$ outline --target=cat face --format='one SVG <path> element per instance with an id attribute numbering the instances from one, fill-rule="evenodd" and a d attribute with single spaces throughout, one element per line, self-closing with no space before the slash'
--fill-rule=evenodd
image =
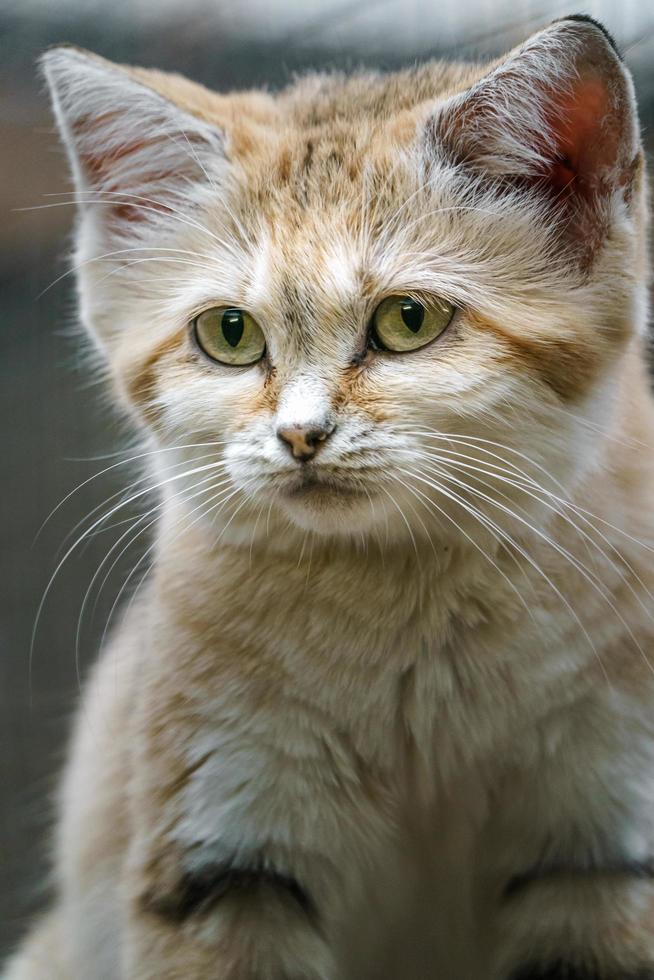
<path id="1" fill-rule="evenodd" d="M 558 494 L 594 462 L 588 419 L 595 425 L 611 412 L 610 392 L 645 310 L 637 272 L 642 256 L 639 143 L 630 80 L 604 33 L 591 23 L 570 19 L 543 31 L 486 74 L 465 66 L 435 64 L 392 76 L 308 77 L 275 98 L 257 93 L 221 98 L 173 76 L 113 66 L 79 52 L 60 50 L 46 55 L 46 69 L 77 179 L 81 215 L 77 251 L 82 318 L 103 350 L 118 392 L 154 439 L 162 486 L 173 502 L 222 527 L 249 525 L 273 513 L 320 534 L 446 538 L 501 532 L 509 513 L 526 525 L 546 517 Z"/>

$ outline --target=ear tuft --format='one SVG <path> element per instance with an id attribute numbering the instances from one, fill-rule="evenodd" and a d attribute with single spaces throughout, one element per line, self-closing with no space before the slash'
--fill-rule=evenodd
<path id="1" fill-rule="evenodd" d="M 613 36 L 603 24 L 587 14 L 570 14 L 558 20 L 553 23 L 574 22 L 591 25 L 602 33 L 618 58 L 623 61 L 622 55 Z"/>
<path id="2" fill-rule="evenodd" d="M 114 219 L 135 221 L 148 219 L 151 214 L 168 212 L 188 196 L 189 182 L 205 182 L 218 178 L 225 164 L 224 140 L 221 131 L 190 114 L 136 78 L 129 69 L 115 65 L 99 57 L 72 47 L 57 47 L 46 52 L 41 59 L 41 66 L 50 90 L 55 115 L 71 161 L 80 204 L 105 203 Z"/>

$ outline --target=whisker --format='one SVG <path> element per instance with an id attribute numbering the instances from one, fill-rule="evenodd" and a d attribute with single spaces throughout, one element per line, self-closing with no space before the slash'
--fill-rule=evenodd
<path id="1" fill-rule="evenodd" d="M 128 488 L 122 488 L 116 491 L 103 501 L 95 506 L 80 520 L 74 526 L 66 535 L 58 550 L 57 555 L 65 547 L 66 543 L 78 530 L 88 520 L 97 512 L 117 498 L 130 493 L 138 486 L 151 480 L 151 474 L 147 473 L 128 484 Z M 221 463 L 214 452 L 196 455 L 193 461 L 215 458 L 217 463 Z M 172 466 L 167 466 L 167 471 L 179 469 L 188 465 L 188 461 L 182 460 Z M 118 526 L 116 524 L 102 525 L 101 531 L 105 531 L 112 527 Z M 53 513 L 76 491 L 72 491 L 55 509 Z M 75 489 L 79 489 L 86 484 L 81 484 Z M 84 482 L 90 482 L 94 477 Z"/>
<path id="2" fill-rule="evenodd" d="M 248 503 L 248 497 L 245 495 L 243 500 L 233 513 L 229 520 L 223 527 L 217 539 L 217 544 L 221 541 L 224 535 L 237 515 L 246 503 Z M 226 499 L 225 504 L 237 493 L 244 488 L 246 484 L 243 484 L 241 488 L 237 488 L 231 496 Z M 257 481 L 254 478 L 247 482 L 249 486 Z M 214 519 L 215 524 L 215 520 L 215 514 Z"/>
<path id="3" fill-rule="evenodd" d="M 420 430 L 412 432 L 401 430 L 406 435 L 425 436 L 446 441 L 488 444 L 516 455 L 533 466 L 558 488 L 564 496 L 562 497 L 547 491 L 554 498 L 565 506 L 574 508 L 578 515 L 583 514 L 590 519 L 597 521 L 624 537 L 628 540 L 654 554 L 654 547 L 635 537 L 604 518 L 571 501 L 567 489 L 541 465 L 534 460 L 512 447 L 495 441 L 467 435 L 436 433 L 430 430 Z M 517 472 L 533 483 L 532 478 L 517 467 Z M 483 444 L 477 447 L 480 451 L 484 451 Z M 497 456 L 510 466 L 507 459 Z"/>
<path id="4" fill-rule="evenodd" d="M 120 460 L 104 468 L 81 482 L 63 497 L 61 501 L 52 509 L 41 525 L 34 539 L 32 546 L 38 541 L 40 535 L 55 513 L 76 493 L 93 481 L 121 466 L 128 465 L 133 462 L 161 453 L 184 450 L 193 448 L 218 447 L 225 445 L 225 441 L 210 441 L 212 442 L 193 443 L 160 448 L 135 454 L 126 459 Z M 111 458 L 122 453 L 110 454 Z"/>
<path id="5" fill-rule="evenodd" d="M 148 246 L 133 246 L 110 251 L 94 256 L 72 265 L 48 284 L 36 297 L 37 301 L 58 284 L 64 280 L 92 264 L 104 262 L 122 255 L 130 254 L 134 252 L 158 252 L 175 253 L 179 255 L 189 255 L 195 258 L 206 258 L 211 265 L 197 267 L 201 270 L 215 271 L 216 266 L 215 257 L 207 256 L 186 249 Z M 183 265 L 182 259 L 175 259 L 169 254 L 165 256 L 151 256 L 149 261 L 167 261 Z M 117 271 L 121 271 L 124 267 L 129 267 L 129 263 L 119 266 Z"/>
<path id="6" fill-rule="evenodd" d="M 512 486 L 541 504 L 564 521 L 569 527 L 577 532 L 584 542 L 590 557 L 594 561 L 594 553 L 589 550 L 591 545 L 621 579 L 646 614 L 652 619 L 653 614 L 628 580 L 622 570 L 604 549 L 560 507 L 543 498 L 553 496 L 551 492 L 535 483 L 532 491 L 518 481 L 511 480 L 492 471 L 488 471 L 465 463 L 457 462 L 457 469 L 486 473 L 505 484 Z M 648 597 L 654 602 L 654 597 L 634 568 L 601 531 L 581 515 L 576 515 L 597 533 L 632 575 Z M 478 482 L 497 493 L 497 489 L 487 482 L 477 477 Z M 559 501 L 562 505 L 575 512 L 573 503 L 566 501 Z M 505 493 L 500 495 L 511 502 Z"/>
<path id="7" fill-rule="evenodd" d="M 504 450 L 516 456 L 532 466 L 541 473 L 566 495 L 566 488 L 549 473 L 540 463 L 513 447 L 490 439 L 458 433 L 451 434 L 438 433 L 431 430 L 419 429 L 413 432 L 402 430 L 406 436 L 414 435 L 444 441 L 471 443 L 481 448 L 488 445 Z"/>
<path id="8" fill-rule="evenodd" d="M 515 585 L 497 563 L 461 526 L 458 522 L 425 493 L 399 479 L 396 474 L 391 474 L 392 478 L 402 484 L 406 489 L 426 502 L 428 506 L 433 508 L 463 535 L 466 539 L 500 575 L 517 597 L 529 616 L 534 619 L 533 612 L 527 604 L 524 598 Z M 497 542 L 502 546 L 502 540 L 491 526 L 492 522 L 486 519 L 484 515 L 474 507 L 470 508 L 463 504 L 465 510 L 486 527 Z M 442 495 L 454 499 L 446 489 L 441 488 Z M 407 475 L 413 477 L 416 475 L 408 471 L 402 471 Z M 516 564 L 518 559 L 511 555 Z M 518 564 L 519 569 L 524 573 Z"/>
<path id="9" fill-rule="evenodd" d="M 253 554 L 253 549 L 259 524 L 265 505 L 265 500 L 261 502 L 261 503 L 258 509 L 256 519 L 252 531 L 250 539 L 248 568 L 252 570 Z"/>
<path id="10" fill-rule="evenodd" d="M 440 476 L 481 498 L 519 522 L 552 548 L 571 564 L 607 603 L 629 635 L 650 670 L 654 673 L 654 669 L 633 631 L 607 593 L 600 579 L 565 548 L 536 526 L 482 491 L 476 489 L 446 473 L 439 473 Z"/>
<path id="11" fill-rule="evenodd" d="M 115 505 L 104 515 L 94 521 L 90 528 L 83 532 L 69 548 L 58 563 L 47 584 L 38 606 L 32 631 L 29 656 L 29 667 L 28 672 L 30 680 L 30 692 L 32 674 L 34 650 L 36 637 L 44 606 L 53 584 L 64 564 L 81 543 L 88 535 L 120 509 L 124 506 L 143 496 L 184 477 L 219 467 L 222 463 L 209 463 L 202 466 L 193 468 L 181 474 L 176 475 L 142 489 L 131 495 L 127 500 Z"/>
<path id="12" fill-rule="evenodd" d="M 124 262 L 112 269 L 99 279 L 100 284 L 139 265 L 153 263 L 171 264 L 177 267 L 188 267 L 204 275 L 214 273 L 216 269 L 215 264 L 208 264 L 204 265 L 198 262 L 184 259 L 177 259 L 170 256 L 149 256 Z M 150 280 L 139 278 L 139 283 L 150 282 L 156 283 L 171 282 L 183 283 L 187 281 L 179 277 L 174 278 L 166 277 L 155 277 Z"/>
<path id="13" fill-rule="evenodd" d="M 17 208 L 18 212 L 25 211 L 42 210 L 52 208 L 92 204 L 98 204 L 108 206 L 124 205 L 163 217 L 172 217 L 194 230 L 200 231 L 222 247 L 230 247 L 229 243 L 225 242 L 203 225 L 188 216 L 168 202 L 164 202 L 145 196 L 121 191 L 101 190 L 84 191 L 74 192 L 71 200 L 53 202 L 48 204 Z M 71 196 L 71 192 L 61 192 L 56 194 L 44 195 L 56 197 Z"/>
<path id="14" fill-rule="evenodd" d="M 126 537 L 131 534 L 135 527 L 152 514 L 161 510 L 164 505 L 165 501 L 161 500 L 133 521 L 129 529 L 123 533 L 111 547 L 105 555 L 92 578 L 83 600 L 79 623 L 81 622 L 88 597 L 104 565 Z M 185 503 L 211 490 L 231 482 L 229 477 L 215 483 L 215 473 L 212 472 L 187 488 L 172 493 L 172 499 L 183 499 Z M 156 517 L 150 521 L 129 540 L 127 544 L 120 552 L 108 570 L 97 592 L 94 608 L 95 610 L 103 589 L 112 571 L 124 553 L 147 529 L 155 524 L 158 518 Z"/>
<path id="15" fill-rule="evenodd" d="M 382 485 L 379 487 L 389 498 L 394 505 L 401 517 L 408 531 L 412 543 L 416 558 L 419 569 L 421 565 L 416 540 L 410 525 L 405 516 L 401 508 L 393 496 L 387 488 Z"/>
<path id="16" fill-rule="evenodd" d="M 570 603 L 547 574 L 510 534 L 494 522 L 492 522 L 497 532 L 514 547 L 546 582 L 565 606 L 579 627 L 603 670 L 606 680 L 610 684 L 609 680 L 596 647 L 587 629 Z M 474 513 L 470 509 L 471 505 L 453 491 L 449 490 L 414 471 L 404 470 L 405 474 L 426 484 L 455 502 L 483 522 L 489 522 L 489 518 L 478 511 Z"/>
<path id="17" fill-rule="evenodd" d="M 199 505 L 189 513 L 184 515 L 186 519 L 199 510 L 206 508 L 198 517 L 189 524 L 187 519 L 171 540 L 171 542 L 176 541 L 182 533 L 187 532 L 204 518 L 214 509 L 233 497 L 239 488 L 233 491 L 222 490 Z M 125 580 L 113 602 L 102 634 L 100 646 L 104 647 L 109 628 L 120 600 L 136 571 L 157 546 L 158 542 L 154 541 L 140 557 Z M 219 502 L 211 507 L 206 506 L 217 498 Z M 223 497 L 228 494 L 226 500 L 219 499 Z M 254 481 L 248 481 L 247 485 Z"/>

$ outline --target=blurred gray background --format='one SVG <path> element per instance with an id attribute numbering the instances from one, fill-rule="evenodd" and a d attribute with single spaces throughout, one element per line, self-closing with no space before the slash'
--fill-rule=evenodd
<path id="1" fill-rule="evenodd" d="M 605 0 L 575 8 L 574 3 L 475 0 L 261 0 L 59 0 L 0 0 L 0 277 L 2 290 L 0 352 L 0 787 L 0 961 L 47 896 L 47 843 L 51 812 L 49 802 L 63 756 L 66 737 L 81 678 L 94 655 L 114 598 L 140 552 L 139 542 L 120 561 L 101 592 L 94 614 L 84 618 L 77 659 L 75 642 L 80 606 L 96 568 L 126 526 L 106 530 L 73 552 L 57 576 L 43 608 L 30 661 L 31 635 L 39 602 L 58 561 L 66 535 L 98 504 L 125 486 L 130 475 L 120 466 L 90 481 L 60 507 L 35 541 L 41 523 L 71 490 L 117 460 L 105 456 L 125 446 L 130 434 L 112 414 L 75 338 L 73 283 L 65 273 L 72 212 L 51 196 L 69 189 L 65 160 L 54 133 L 46 99 L 35 72 L 35 59 L 49 44 L 67 42 L 91 49 L 111 59 L 180 71 L 218 89 L 266 84 L 276 88 L 305 68 L 350 68 L 365 64 L 391 68 L 434 56 L 486 58 L 503 52 L 535 29 L 566 13 L 583 12 L 602 20 L 615 36 L 635 77 L 649 153 L 654 149 L 654 4 L 637 0 Z"/>

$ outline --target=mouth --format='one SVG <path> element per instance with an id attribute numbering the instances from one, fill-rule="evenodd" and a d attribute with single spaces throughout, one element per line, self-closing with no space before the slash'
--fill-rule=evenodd
<path id="1" fill-rule="evenodd" d="M 281 489 L 281 493 L 286 499 L 300 501 L 331 502 L 341 499 L 349 500 L 368 496 L 360 486 L 348 479 L 320 476 L 314 473 L 298 474 L 298 476 Z"/>
<path id="2" fill-rule="evenodd" d="M 287 476 L 276 485 L 277 500 L 282 510 L 291 521 L 302 529 L 339 536 L 353 532 L 360 533 L 363 528 L 376 520 L 375 501 L 379 496 L 377 480 L 370 478 L 372 469 L 376 471 L 374 475 L 378 480 L 380 473 L 379 467 L 365 467 L 365 477 L 359 468 L 354 473 L 308 467 Z"/>

